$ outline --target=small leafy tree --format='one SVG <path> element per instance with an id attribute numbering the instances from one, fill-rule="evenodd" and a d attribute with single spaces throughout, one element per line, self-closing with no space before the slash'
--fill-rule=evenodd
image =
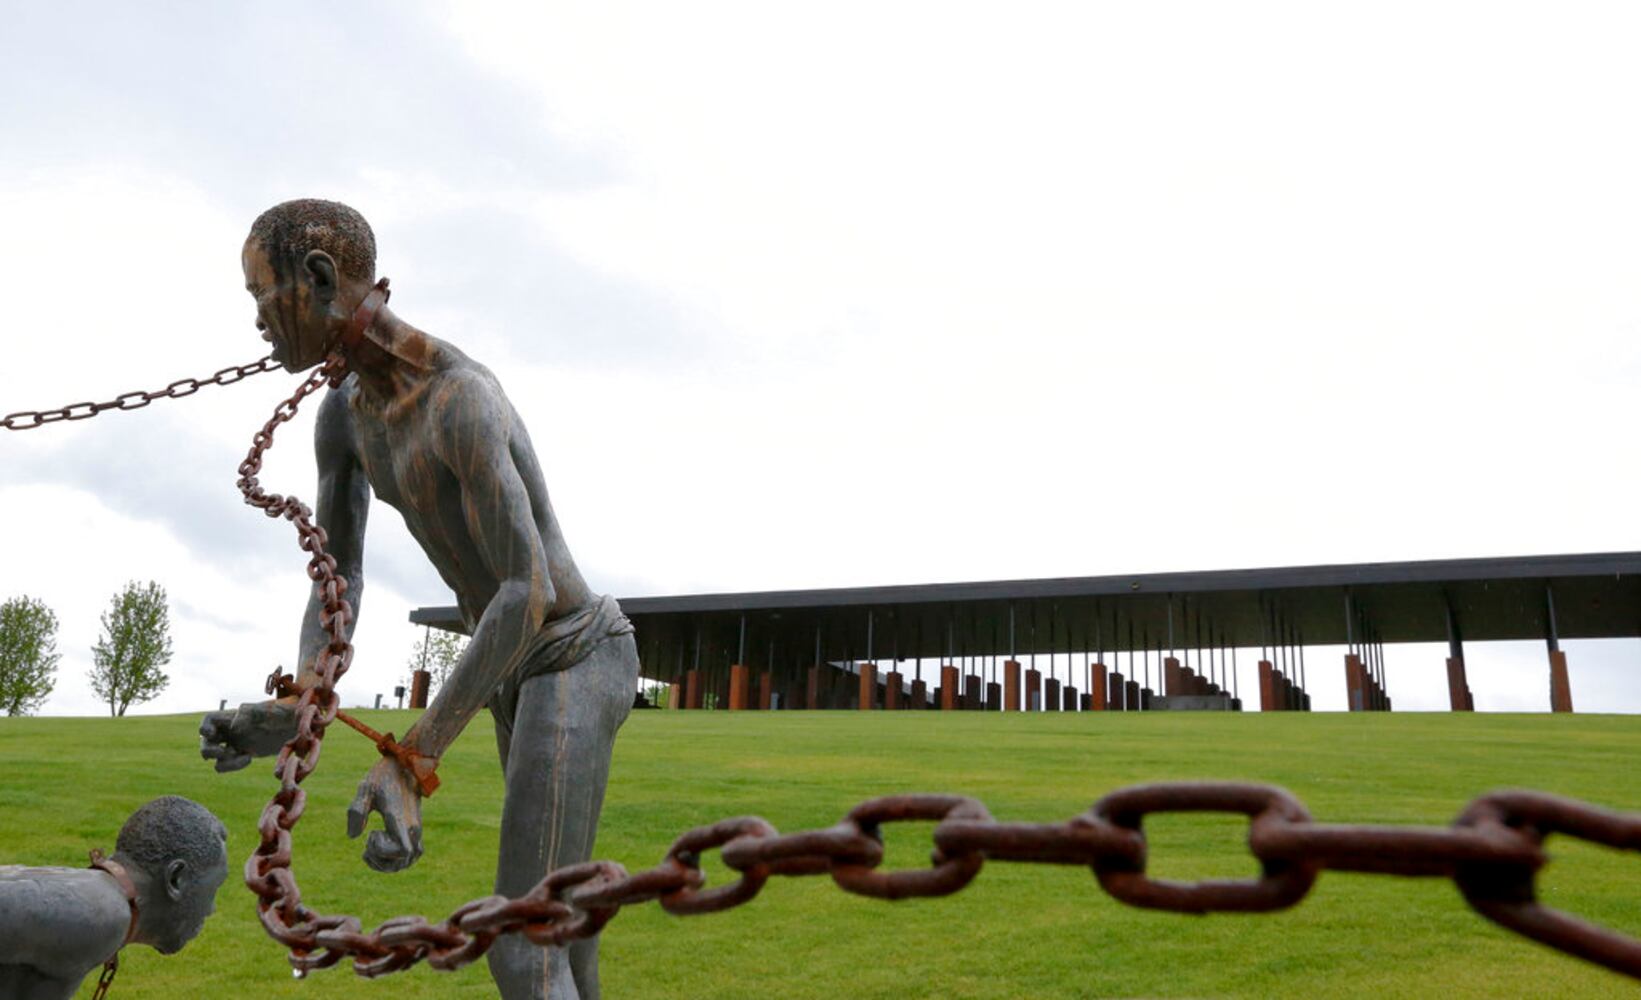
<path id="1" fill-rule="evenodd" d="M 456 633 L 428 628 L 413 646 L 407 666 L 411 672 L 424 668 L 431 673 L 430 692 L 443 685 L 459 661 L 468 643 L 468 637 Z"/>
<path id="2" fill-rule="evenodd" d="M 61 655 L 55 652 L 57 624 L 56 616 L 42 601 L 19 595 L 0 604 L 0 706 L 9 716 L 26 715 L 37 709 L 54 688 L 56 668 Z"/>
<path id="3" fill-rule="evenodd" d="M 89 675 L 95 694 L 108 702 L 111 716 L 123 716 L 130 705 L 151 700 L 167 687 L 168 677 L 162 669 L 170 660 L 172 654 L 166 593 L 157 583 L 151 581 L 144 586 L 132 582 L 114 596 L 109 610 L 102 615 L 103 634 L 93 649 L 94 666 Z"/>

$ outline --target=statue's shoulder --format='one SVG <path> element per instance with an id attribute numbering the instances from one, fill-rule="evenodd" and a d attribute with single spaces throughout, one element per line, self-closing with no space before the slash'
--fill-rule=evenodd
<path id="1" fill-rule="evenodd" d="M 90 869 L 5 866 L 0 871 L 0 953 L 55 976 L 75 976 L 103 960 L 119 948 L 129 925 L 129 907 L 123 894 L 106 874 Z"/>
<path id="2" fill-rule="evenodd" d="M 477 416 L 499 407 L 505 411 L 510 404 L 500 382 L 488 367 L 452 349 L 447 361 L 436 373 L 434 395 L 441 409 L 447 412 L 453 409 Z"/>
<path id="3" fill-rule="evenodd" d="M 105 894 L 97 890 L 112 888 L 120 904 L 124 908 L 124 897 L 110 877 L 104 873 L 88 867 L 50 867 L 0 866 L 0 895 L 15 902 L 24 899 L 52 900 L 59 896 L 93 900 Z"/>
<path id="4" fill-rule="evenodd" d="M 12 865 L 0 865 L 0 886 L 35 883 L 43 881 L 59 880 L 71 876 L 77 876 L 92 869 Z"/>

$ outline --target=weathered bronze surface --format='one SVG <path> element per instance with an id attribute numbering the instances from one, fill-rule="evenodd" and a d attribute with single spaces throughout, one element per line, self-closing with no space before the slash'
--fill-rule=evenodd
<path id="1" fill-rule="evenodd" d="M 615 603 L 592 592 L 576 567 L 552 508 L 532 441 L 493 373 L 457 349 L 402 320 L 382 303 L 346 352 L 349 374 L 321 403 L 315 432 L 319 479 L 316 516 L 345 587 L 350 636 L 362 589 L 363 541 L 371 494 L 395 508 L 456 597 L 473 641 L 429 708 L 400 742 L 413 753 L 435 761 L 487 703 L 494 716 L 506 788 L 495 890 L 512 896 L 527 891 L 549 870 L 590 858 L 616 730 L 630 709 L 638 675 L 637 649 Z M 302 200 L 276 206 L 257 220 L 241 254 L 247 287 L 257 302 L 257 324 L 277 360 L 292 372 L 311 368 L 343 345 L 353 321 L 376 287 L 374 237 L 358 213 L 335 203 Z M 369 833 L 363 859 L 378 872 L 404 869 L 422 855 L 421 792 L 401 759 L 385 755 L 362 780 L 347 823 L 350 837 L 363 834 L 370 812 L 380 813 L 385 828 Z M 596 939 L 544 950 L 510 937 L 488 953 L 493 976 L 504 998 L 596 998 L 598 994 Z M 204 717 L 201 753 L 225 771 L 277 750 L 295 734 L 294 700 L 286 697 Z M 315 586 L 301 630 L 297 689 L 316 683 L 315 665 L 331 645 L 321 589 Z"/>
<path id="2" fill-rule="evenodd" d="M 227 875 L 226 829 L 207 809 L 187 799 L 169 796 L 151 801 L 132 814 L 118 834 L 115 853 L 108 859 L 97 858 L 92 867 L 40 867 L 0 866 L 0 997 L 22 1000 L 57 1000 L 72 997 L 88 973 L 103 964 L 105 981 L 112 975 L 115 956 L 128 943 L 142 943 L 168 955 L 180 950 L 197 935 L 214 908 L 215 894 Z"/>

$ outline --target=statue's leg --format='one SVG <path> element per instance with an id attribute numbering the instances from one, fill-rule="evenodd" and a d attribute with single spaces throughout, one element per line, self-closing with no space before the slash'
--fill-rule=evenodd
<path id="1" fill-rule="evenodd" d="M 630 635 L 605 640 L 587 659 L 568 670 L 531 677 L 521 685 L 506 747 L 505 774 L 506 789 L 495 892 L 515 897 L 529 891 L 548 870 L 591 859 L 616 731 L 631 708 L 639 670 L 636 645 Z M 567 948 L 539 948 L 516 934 L 498 941 L 488 954 L 491 973 L 504 1000 L 598 1000 L 597 939 L 576 943 Z"/>
<path id="2" fill-rule="evenodd" d="M 494 732 L 502 770 L 505 776 L 510 751 L 512 719 L 511 714 L 505 714 L 499 706 L 499 699 L 493 697 L 487 704 L 492 716 L 494 724 Z"/>

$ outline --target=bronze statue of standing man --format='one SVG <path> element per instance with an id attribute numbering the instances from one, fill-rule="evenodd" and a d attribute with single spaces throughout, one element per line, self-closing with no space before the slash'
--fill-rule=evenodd
<path id="1" fill-rule="evenodd" d="M 554 514 L 530 437 L 493 373 L 454 347 L 408 324 L 371 295 L 376 284 L 374 235 L 361 215 L 345 205 L 316 199 L 280 203 L 255 220 L 241 254 L 247 288 L 256 300 L 258 328 L 283 366 L 294 373 L 313 367 L 338 348 L 346 352 L 349 375 L 320 405 L 315 433 L 318 472 L 317 519 L 326 531 L 355 621 L 362 588 L 363 540 L 371 493 L 395 508 L 455 596 L 473 640 L 430 706 L 400 741 L 423 758 L 437 759 L 487 703 L 493 715 L 506 786 L 495 891 L 513 897 L 528 891 L 549 870 L 591 857 L 616 732 L 632 705 L 639 669 L 632 629 L 613 599 L 593 593 L 576 567 Z M 493 979 L 506 1000 L 597 1000 L 597 939 L 544 950 L 515 935 L 497 941 L 488 956 Z M 349 836 L 359 836 L 371 811 L 381 814 L 385 829 L 370 832 L 363 860 L 379 872 L 404 869 L 421 855 L 420 793 L 414 777 L 394 757 L 382 757 L 364 778 L 348 815 Z M 223 771 L 244 767 L 254 757 L 273 753 L 294 734 L 293 698 L 207 715 L 201 726 L 202 754 Z M 311 593 L 302 627 L 297 687 L 307 688 L 328 638 L 319 621 L 323 598 Z"/>

